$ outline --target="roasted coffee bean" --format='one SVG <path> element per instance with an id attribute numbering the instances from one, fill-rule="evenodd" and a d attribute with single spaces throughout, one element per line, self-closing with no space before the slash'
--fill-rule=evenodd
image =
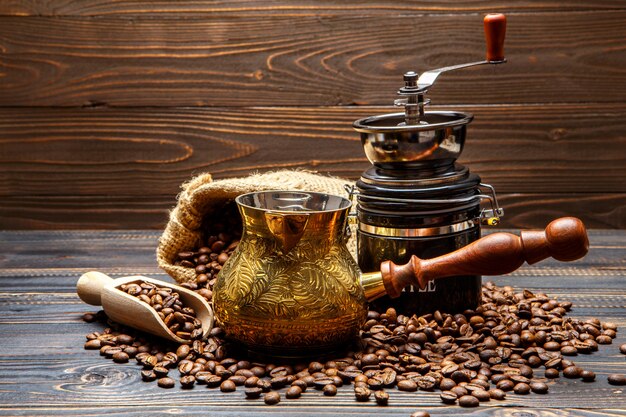
<path id="1" fill-rule="evenodd" d="M 101 350 L 101 354 L 104 354 L 107 358 L 111 358 L 117 353 L 123 352 L 121 351 L 123 350 L 119 347 L 111 346 L 104 346 Z"/>
<path id="2" fill-rule="evenodd" d="M 563 370 L 563 376 L 567 378 L 574 379 L 580 377 L 582 370 L 580 367 L 574 366 L 569 366 Z"/>
<path id="3" fill-rule="evenodd" d="M 483 388 L 484 389 L 488 389 L 490 388 L 490 384 L 485 380 L 481 379 L 477 377 L 477 378 L 472 380 L 470 383 L 470 384 L 475 385 L 477 385 Z"/>
<path id="4" fill-rule="evenodd" d="M 168 369 L 162 366 L 155 366 L 153 369 L 154 372 L 159 378 L 164 377 L 168 375 L 169 371 Z"/>
<path id="5" fill-rule="evenodd" d="M 368 401 L 371 395 L 371 390 L 365 387 L 356 387 L 355 385 L 354 391 L 356 400 L 360 402 Z"/>
<path id="6" fill-rule="evenodd" d="M 578 352 L 578 350 L 576 347 L 572 346 L 562 346 L 560 350 L 561 354 L 567 356 L 576 356 Z"/>
<path id="7" fill-rule="evenodd" d="M 378 356 L 374 354 L 368 354 L 366 355 L 365 355 L 361 358 L 361 362 L 362 366 L 374 365 L 378 365 L 379 361 Z"/>
<path id="8" fill-rule="evenodd" d="M 343 381 L 347 382 L 352 381 L 359 375 L 361 375 L 361 371 L 359 370 L 342 370 L 337 373 L 338 376 L 342 378 Z"/>
<path id="9" fill-rule="evenodd" d="M 153 381 L 157 379 L 157 375 L 151 370 L 142 370 L 141 372 L 141 376 L 142 380 L 148 382 Z"/>
<path id="10" fill-rule="evenodd" d="M 412 380 L 409 379 L 398 382 L 397 385 L 398 390 L 412 392 L 417 391 L 418 387 L 417 383 Z"/>
<path id="11" fill-rule="evenodd" d="M 367 383 L 370 388 L 376 390 L 380 389 L 384 387 L 384 383 L 383 383 L 382 379 L 378 378 L 371 378 L 367 380 Z"/>
<path id="12" fill-rule="evenodd" d="M 190 361 L 181 361 L 178 366 L 179 371 L 182 375 L 186 375 L 190 373 L 193 369 L 194 365 L 194 363 Z"/>
<path id="13" fill-rule="evenodd" d="M 122 351 L 125 353 L 130 357 L 128 358 L 134 358 L 138 352 L 138 348 L 133 346 L 128 346 Z"/>
<path id="14" fill-rule="evenodd" d="M 513 390 L 515 385 L 511 380 L 508 379 L 498 382 L 496 385 L 497 388 L 503 391 L 509 391 Z"/>
<path id="15" fill-rule="evenodd" d="M 437 384 L 437 380 L 430 372 L 428 375 L 418 378 L 417 379 L 417 384 L 420 389 L 429 391 L 435 388 Z"/>
<path id="16" fill-rule="evenodd" d="M 195 374 L 196 383 L 201 384 L 206 384 L 207 378 L 213 375 L 210 372 L 206 371 L 201 371 Z"/>
<path id="17" fill-rule="evenodd" d="M 539 394 L 545 394 L 548 392 L 549 388 L 547 384 L 543 382 L 537 381 L 532 381 L 529 385 L 532 392 Z"/>
<path id="18" fill-rule="evenodd" d="M 543 346 L 544 349 L 548 351 L 557 351 L 561 349 L 561 344 L 557 342 L 553 341 L 549 341 L 551 342 L 546 342 Z"/>
<path id="19" fill-rule="evenodd" d="M 517 383 L 513 389 L 514 393 L 520 395 L 525 395 L 529 393 L 531 389 L 530 385 L 525 383 Z"/>
<path id="20" fill-rule="evenodd" d="M 94 322 L 94 321 L 98 320 L 98 318 L 96 314 L 90 313 L 86 313 L 81 316 L 82 320 L 88 323 Z"/>
<path id="21" fill-rule="evenodd" d="M 483 389 L 478 389 L 471 392 L 471 395 L 478 399 L 481 402 L 489 401 L 491 397 L 490 396 L 489 392 Z"/>
<path id="22" fill-rule="evenodd" d="M 626 375 L 622 374 L 610 374 L 607 379 L 609 384 L 619 386 L 626 385 Z"/>
<path id="23" fill-rule="evenodd" d="M 268 392 L 272 389 L 271 384 L 269 380 L 260 380 L 257 382 L 257 386 L 263 390 L 263 392 Z"/>
<path id="24" fill-rule="evenodd" d="M 458 399 L 458 402 L 461 407 L 475 407 L 479 406 L 479 401 L 476 397 L 469 395 L 464 395 Z"/>
<path id="25" fill-rule="evenodd" d="M 495 388 L 497 389 L 492 389 L 488 391 L 491 398 L 497 400 L 504 400 L 506 397 L 506 393 L 502 390 Z"/>
<path id="26" fill-rule="evenodd" d="M 332 384 L 329 384 L 323 387 L 323 392 L 325 396 L 335 396 L 337 393 L 337 388 L 336 386 Z"/>
<path id="27" fill-rule="evenodd" d="M 446 404 L 455 404 L 457 400 L 457 396 L 453 391 L 449 391 L 448 390 L 441 392 L 440 397 L 441 401 Z"/>
<path id="28" fill-rule="evenodd" d="M 291 386 L 296 386 L 300 388 L 301 390 L 301 392 L 305 392 L 307 390 L 308 386 L 308 385 L 304 380 L 300 379 L 296 380 L 297 381 L 292 382 Z"/>
<path id="29" fill-rule="evenodd" d="M 595 381 L 595 378 L 596 376 L 594 372 L 586 370 L 583 370 L 580 374 L 581 379 L 585 382 L 591 382 Z"/>
<path id="30" fill-rule="evenodd" d="M 275 377 L 286 376 L 292 374 L 292 369 L 286 368 L 288 367 L 280 366 L 282 367 L 277 367 L 271 370 L 269 374 L 271 378 Z"/>
<path id="31" fill-rule="evenodd" d="M 228 378 L 228 379 L 234 382 L 236 386 L 243 386 L 245 382 L 247 379 L 245 376 L 241 375 L 234 375 Z"/>
<path id="32" fill-rule="evenodd" d="M 175 385 L 175 381 L 171 378 L 167 377 L 163 377 L 163 378 L 158 379 L 157 383 L 159 387 L 166 388 L 173 388 Z"/>
<path id="33" fill-rule="evenodd" d="M 302 378 L 300 379 L 303 381 L 310 387 L 314 386 L 314 383 L 315 379 L 313 376 L 309 375 Z"/>
<path id="34" fill-rule="evenodd" d="M 264 376 L 266 372 L 264 368 L 260 366 L 253 366 L 250 370 L 254 375 L 260 378 Z"/>
<path id="35" fill-rule="evenodd" d="M 278 377 L 271 378 L 270 381 L 272 388 L 277 389 L 279 389 L 287 385 L 288 381 L 286 376 L 276 376 Z"/>
<path id="36" fill-rule="evenodd" d="M 546 369 L 544 374 L 546 378 L 555 379 L 553 378 L 558 378 L 560 375 L 559 371 L 557 369 L 553 368 L 548 368 L 550 369 Z"/>
<path id="37" fill-rule="evenodd" d="M 619 349 L 620 353 L 621 353 L 626 355 L 626 343 L 623 343 L 625 344 L 620 345 Z"/>
<path id="38" fill-rule="evenodd" d="M 265 394 L 264 399 L 265 404 L 270 405 L 275 405 L 279 403 L 281 398 L 279 393 L 274 391 Z"/>
<path id="39" fill-rule="evenodd" d="M 101 341 L 97 339 L 92 339 L 94 340 L 88 340 L 84 345 L 84 349 L 91 350 L 96 350 L 101 348 Z"/>
<path id="40" fill-rule="evenodd" d="M 425 411 L 415 411 L 409 416 L 412 417 L 431 417 L 429 413 Z"/>
<path id="41" fill-rule="evenodd" d="M 461 386 L 457 386 L 451 389 L 450 390 L 450 391 L 456 394 L 457 398 L 459 398 L 464 395 L 468 395 L 468 391 L 463 387 Z"/>
<path id="42" fill-rule="evenodd" d="M 233 381 L 229 380 L 224 380 L 220 385 L 220 390 L 223 392 L 232 392 L 236 390 L 236 385 Z"/>
<path id="43" fill-rule="evenodd" d="M 245 380 L 244 385 L 246 387 L 256 387 L 259 380 L 259 378 L 255 376 L 251 376 Z"/>
<path id="44" fill-rule="evenodd" d="M 301 394 L 302 394 L 302 390 L 300 387 L 292 385 L 285 393 L 285 397 L 289 399 L 295 399 L 300 398 Z M 323 394 L 328 395 L 325 390 Z"/>
<path id="45" fill-rule="evenodd" d="M 207 387 L 210 388 L 214 388 L 219 387 L 222 382 L 222 378 L 216 375 L 211 375 L 205 379 Z"/>
<path id="46" fill-rule="evenodd" d="M 374 397 L 377 404 L 382 406 L 386 406 L 388 403 L 389 399 L 389 395 L 386 391 L 382 390 L 378 390 L 374 392 Z"/>
<path id="47" fill-rule="evenodd" d="M 511 375 L 509 378 L 512 382 L 516 384 L 521 383 L 529 383 L 530 381 L 530 379 L 521 375 Z"/>
<path id="48" fill-rule="evenodd" d="M 449 378 L 443 378 L 440 383 L 439 386 L 439 388 L 443 391 L 447 391 L 455 387 L 456 385 L 455 381 Z"/>
<path id="49" fill-rule="evenodd" d="M 260 398 L 262 392 L 263 392 L 261 388 L 257 387 L 247 387 L 244 392 L 247 399 L 255 399 Z"/>
<path id="50" fill-rule="evenodd" d="M 182 388 L 187 389 L 189 389 L 193 387 L 196 381 L 195 377 L 191 375 L 187 375 L 180 378 L 180 383 Z"/>
<path id="51" fill-rule="evenodd" d="M 458 383 L 465 382 L 469 382 L 471 379 L 469 375 L 465 372 L 461 371 L 456 371 L 451 374 L 450 378 L 458 384 Z"/>
<path id="52" fill-rule="evenodd" d="M 309 372 L 312 373 L 319 372 L 323 370 L 324 369 L 324 365 L 319 362 L 311 362 L 308 367 Z"/>
<path id="53" fill-rule="evenodd" d="M 117 344 L 124 345 L 131 345 L 134 341 L 134 337 L 131 336 L 126 334 L 120 334 L 115 337 L 115 341 Z"/>

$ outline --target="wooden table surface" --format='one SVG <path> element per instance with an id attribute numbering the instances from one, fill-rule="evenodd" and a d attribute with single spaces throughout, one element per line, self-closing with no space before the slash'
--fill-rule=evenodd
<path id="1" fill-rule="evenodd" d="M 0 415 L 81 416 L 209 415 L 213 416 L 266 415 L 304 416 L 313 415 L 372 415 L 407 416 L 417 409 L 429 411 L 431 415 L 514 416 L 626 416 L 626 388 L 607 384 L 607 374 L 626 373 L 626 357 L 619 353 L 618 346 L 626 342 L 626 231 L 606 231 L 594 230 L 590 232 L 591 251 L 583 260 L 568 264 L 546 261 L 536 266 L 523 268 L 510 276 L 494 278 L 495 283 L 545 291 L 549 295 L 575 303 L 571 316 L 582 318 L 597 317 L 604 321 L 615 321 L 620 328 L 613 345 L 601 346 L 599 352 L 574 358 L 577 363 L 597 373 L 597 382 L 589 383 L 561 378 L 550 385 L 550 394 L 519 396 L 510 393 L 504 402 L 491 401 L 475 409 L 444 406 L 435 392 L 408 393 L 390 389 L 391 398 L 389 407 L 378 407 L 374 402 L 356 403 L 351 388 L 342 387 L 335 398 L 324 397 L 320 391 L 308 390 L 300 400 L 283 400 L 278 406 L 265 406 L 261 400 L 245 400 L 242 392 L 226 394 L 199 386 L 188 392 L 177 388 L 166 390 L 141 381 L 138 366 L 132 361 L 127 364 L 116 364 L 99 356 L 97 351 L 83 351 L 85 334 L 102 329 L 100 324 L 83 322 L 80 315 L 96 309 L 81 302 L 75 294 L 75 284 L 82 272 L 100 270 L 114 277 L 138 274 L 169 280 L 157 267 L 154 254 L 159 231 L 56 231 L 0 232 Z"/>

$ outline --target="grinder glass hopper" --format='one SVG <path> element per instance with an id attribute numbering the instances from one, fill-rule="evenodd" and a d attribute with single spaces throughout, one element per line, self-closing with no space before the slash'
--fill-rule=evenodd
<path id="1" fill-rule="evenodd" d="M 380 263 L 388 258 L 396 263 L 407 263 L 412 254 L 422 258 L 430 258 L 451 252 L 480 238 L 480 223 L 497 224 L 504 211 L 498 206 L 493 187 L 482 183 L 480 177 L 455 161 L 463 150 L 468 125 L 474 117 L 469 113 L 450 111 L 425 111 L 424 107 L 429 102 L 423 97 L 441 73 L 479 65 L 505 63 L 503 48 L 506 20 L 503 14 L 489 14 L 484 20 L 487 49 L 486 60 L 431 70 L 419 75 L 412 71 L 404 74 L 405 85 L 397 91 L 401 97 L 394 104 L 404 107 L 404 112 L 367 117 L 356 121 L 353 126 L 360 135 L 365 154 L 373 165 L 365 171 L 350 192 L 355 196 L 358 223 L 357 242 L 359 267 L 365 272 L 378 270 Z M 424 290 L 409 288 L 397 299 L 382 298 L 374 303 L 379 310 L 391 306 L 406 314 L 421 313 L 441 309 L 452 312 L 475 308 L 481 300 L 481 276 L 445 278 L 432 283 Z"/>

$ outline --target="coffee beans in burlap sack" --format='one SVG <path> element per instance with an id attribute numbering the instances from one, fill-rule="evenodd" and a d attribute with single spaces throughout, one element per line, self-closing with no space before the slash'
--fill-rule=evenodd
<path id="1" fill-rule="evenodd" d="M 179 283 L 196 280 L 195 269 L 174 264 L 178 253 L 197 249 L 204 238 L 203 234 L 206 228 L 211 226 L 212 220 L 219 221 L 224 217 L 224 210 L 236 210 L 236 206 L 232 203 L 237 196 L 250 192 L 274 190 L 292 190 L 322 192 L 347 197 L 344 187 L 347 184 L 352 185 L 350 181 L 300 170 L 283 170 L 262 174 L 254 174 L 247 177 L 213 181 L 210 174 L 202 174 L 182 185 L 182 191 L 178 197 L 177 205 L 170 214 L 169 222 L 159 241 L 157 252 L 158 265 Z M 353 254 L 355 245 L 353 237 L 348 245 Z"/>

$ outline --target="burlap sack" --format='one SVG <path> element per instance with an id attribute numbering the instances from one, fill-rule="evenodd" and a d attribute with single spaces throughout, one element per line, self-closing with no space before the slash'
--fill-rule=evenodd
<path id="1" fill-rule="evenodd" d="M 210 222 L 211 216 L 217 216 L 216 211 L 239 195 L 250 192 L 273 190 L 291 190 L 323 192 L 348 197 L 344 188 L 350 181 L 300 170 L 283 170 L 262 174 L 254 174 L 247 177 L 213 181 L 210 174 L 203 174 L 182 185 L 183 191 L 179 194 L 177 205 L 170 214 L 170 218 L 165 230 L 159 240 L 157 251 L 157 264 L 178 282 L 195 281 L 196 275 L 195 269 L 174 265 L 176 257 L 179 252 L 192 250 L 198 248 L 203 238 L 202 229 L 203 222 Z"/>

